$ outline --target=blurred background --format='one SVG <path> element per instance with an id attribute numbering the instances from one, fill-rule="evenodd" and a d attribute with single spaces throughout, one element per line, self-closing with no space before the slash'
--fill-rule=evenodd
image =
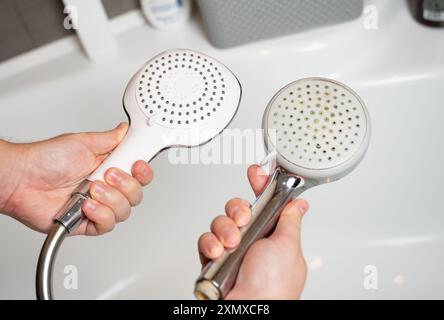
<path id="1" fill-rule="evenodd" d="M 321 76 L 336 79 L 352 87 L 365 101 L 372 117 L 373 135 L 369 151 L 364 161 L 354 173 L 341 181 L 311 190 L 305 195 L 312 207 L 303 224 L 303 248 L 310 269 L 303 299 L 443 299 L 443 270 L 444 220 L 441 203 L 444 155 L 443 147 L 444 89 L 444 0 L 156 0 L 0 0 L 0 139 L 16 142 L 36 141 L 67 132 L 107 130 L 126 118 L 121 103 L 123 91 L 130 77 L 150 58 L 167 48 L 186 48 L 200 51 L 222 61 L 237 75 L 244 89 L 240 110 L 229 128 L 260 129 L 262 113 L 272 96 L 287 83 L 307 76 Z M 156 179 L 146 188 L 144 201 L 127 221 L 103 237 L 74 237 L 66 240 L 59 254 L 55 271 L 55 297 L 67 299 L 192 299 L 194 281 L 201 270 L 195 243 L 201 233 L 207 231 L 211 220 L 223 212 L 225 201 L 238 196 L 255 200 L 246 180 L 247 161 L 237 164 L 204 164 L 172 165 L 165 152 L 152 161 Z M 4 215 L 0 215 L 0 299 L 34 299 L 35 266 L 44 237 Z M 78 288 L 66 288 L 63 283 L 71 267 L 78 272 Z"/>

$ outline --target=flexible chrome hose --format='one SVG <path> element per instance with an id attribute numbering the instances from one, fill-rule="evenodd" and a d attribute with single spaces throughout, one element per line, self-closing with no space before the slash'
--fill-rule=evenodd
<path id="1" fill-rule="evenodd" d="M 41 251 L 39 257 L 36 274 L 36 289 L 37 299 L 42 300 L 53 300 L 53 292 L 52 277 L 54 264 L 57 254 L 59 248 L 68 233 L 68 231 L 63 225 L 56 221 L 52 229 L 48 235 L 44 243 Z"/>
<path id="2" fill-rule="evenodd" d="M 52 278 L 54 262 L 59 248 L 67 234 L 72 232 L 76 229 L 83 219 L 82 204 L 89 196 L 89 187 L 91 182 L 85 179 L 76 189 L 69 200 L 61 209 L 55 218 L 55 222 L 45 241 L 41 250 L 37 266 L 36 277 L 36 295 L 38 300 L 52 300 L 53 298 L 52 283 L 53 277 Z"/>

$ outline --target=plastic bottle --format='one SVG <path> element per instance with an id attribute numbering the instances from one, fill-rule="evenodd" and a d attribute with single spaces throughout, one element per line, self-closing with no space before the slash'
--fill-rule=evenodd
<path id="1" fill-rule="evenodd" d="M 141 5 L 142 11 L 150 24 L 156 29 L 163 30 L 182 25 L 188 20 L 191 12 L 191 5 L 190 0 L 141 0 Z"/>

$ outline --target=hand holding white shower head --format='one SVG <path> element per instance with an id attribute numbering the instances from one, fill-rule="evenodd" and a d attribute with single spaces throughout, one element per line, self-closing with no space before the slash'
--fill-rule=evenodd
<path id="1" fill-rule="evenodd" d="M 117 167 L 131 174 L 132 165 L 138 160 L 143 159 L 149 162 L 158 152 L 171 147 L 193 147 L 207 142 L 219 134 L 232 120 L 240 103 L 241 93 L 241 86 L 234 74 L 221 63 L 201 53 L 183 49 L 174 49 L 162 53 L 147 62 L 130 80 L 125 91 L 123 101 L 124 107 L 130 121 L 130 127 L 122 142 L 91 175 L 88 179 L 81 183 L 65 206 L 60 211 L 57 216 L 55 226 L 46 239 L 39 258 L 36 281 L 37 297 L 41 299 L 52 299 L 51 273 L 54 258 L 61 243 L 66 234 L 73 231 L 84 218 L 81 208 L 84 201 L 89 198 L 89 184 L 95 180 L 104 180 L 105 171 L 112 167 Z"/>
<path id="2" fill-rule="evenodd" d="M 293 82 L 280 90 L 272 99 L 265 110 L 263 118 L 264 140 L 267 151 L 275 153 L 277 166 L 265 189 L 252 206 L 252 222 L 241 230 L 242 238 L 240 245 L 233 252 L 226 252 L 219 258 L 206 264 L 196 283 L 195 294 L 198 299 L 223 299 L 234 285 L 243 257 L 253 243 L 271 232 L 275 226 L 282 210 L 286 204 L 306 190 L 317 185 L 337 180 L 351 172 L 360 162 L 364 156 L 369 145 L 371 128 L 369 114 L 363 102 L 355 92 L 339 82 L 322 78 L 308 78 Z"/>
<path id="3" fill-rule="evenodd" d="M 72 198 L 71 203 L 75 204 L 75 213 L 63 209 L 57 220 L 70 232 L 78 225 L 81 220 L 82 215 L 77 202 L 84 202 L 81 196 L 88 197 L 89 183 L 95 180 L 104 180 L 105 171 L 112 167 L 117 167 L 130 174 L 132 166 L 136 160 L 143 159 L 149 162 L 158 152 L 171 147 L 191 147 L 200 145 L 210 140 L 219 134 L 230 122 L 236 113 L 241 97 L 241 88 L 239 82 L 232 72 L 221 63 L 203 54 L 182 48 L 163 52 L 147 62 L 130 80 L 124 93 L 123 104 L 130 121 L 130 127 L 124 139 L 119 145 L 79 188 L 77 192 L 81 199 Z"/>

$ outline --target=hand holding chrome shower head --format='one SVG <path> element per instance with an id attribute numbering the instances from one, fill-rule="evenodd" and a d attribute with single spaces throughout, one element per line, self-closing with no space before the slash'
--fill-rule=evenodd
<path id="1" fill-rule="evenodd" d="M 163 52 L 146 63 L 131 79 L 125 91 L 123 102 L 125 111 L 130 119 L 130 127 L 124 139 L 106 160 L 93 172 L 89 178 L 81 183 L 65 206 L 60 211 L 56 218 L 55 226 L 44 243 L 38 262 L 36 282 L 37 295 L 38 299 L 52 299 L 51 274 L 56 253 L 66 234 L 75 230 L 84 217 L 82 207 L 83 202 L 90 197 L 88 189 L 93 180 L 104 180 L 104 174 L 108 168 L 117 167 L 130 174 L 133 163 L 141 158 L 149 162 L 158 152 L 171 147 L 188 147 L 197 146 L 207 142 L 216 136 L 230 123 L 236 112 L 241 98 L 241 88 L 239 82 L 232 72 L 221 63 L 201 53 L 183 49 L 176 49 Z"/>
<path id="2" fill-rule="evenodd" d="M 281 212 L 287 203 L 311 187 L 337 180 L 352 171 L 362 159 L 368 147 L 370 136 L 370 118 L 364 103 L 351 89 L 336 81 L 320 78 L 308 78 L 291 83 L 282 89 L 273 97 L 265 111 L 263 119 L 264 139 L 267 150 L 275 153 L 277 166 L 267 186 L 252 206 L 252 221 L 241 230 L 242 238 L 240 245 L 231 252 L 226 251 L 222 256 L 206 265 L 196 283 L 195 294 L 198 299 L 223 299 L 234 285 L 243 257 L 254 242 L 270 233 L 275 226 Z"/>

